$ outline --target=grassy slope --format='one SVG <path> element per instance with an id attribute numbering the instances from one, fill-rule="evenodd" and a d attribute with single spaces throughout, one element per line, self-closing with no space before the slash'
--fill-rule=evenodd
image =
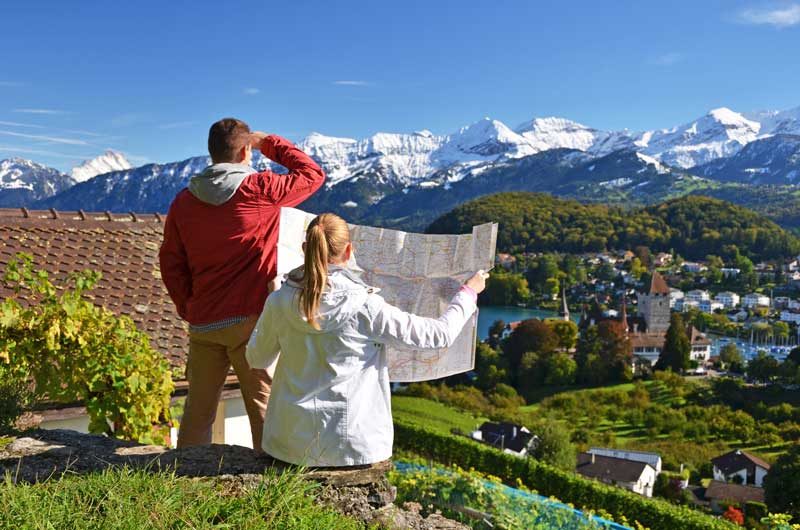
<path id="1" fill-rule="evenodd" d="M 393 416 L 409 423 L 417 424 L 444 434 L 450 434 L 452 429 L 457 428 L 464 432 L 470 432 L 487 419 L 477 418 L 467 413 L 459 411 L 446 405 L 423 398 L 403 396 L 392 396 L 392 402 Z"/>
<path id="2" fill-rule="evenodd" d="M 0 483 L 0 528 L 48 529 L 53 528 L 111 529 L 170 528 L 324 529 L 335 528 L 345 530 L 363 528 L 360 523 L 314 504 L 312 498 L 314 485 L 300 480 L 296 474 L 275 475 L 267 472 L 262 483 L 256 489 L 242 491 L 231 485 L 224 487 L 208 481 L 199 481 L 163 473 L 154 474 L 124 469 L 81 476 L 68 476 L 35 485 L 14 485 L 8 477 Z"/>

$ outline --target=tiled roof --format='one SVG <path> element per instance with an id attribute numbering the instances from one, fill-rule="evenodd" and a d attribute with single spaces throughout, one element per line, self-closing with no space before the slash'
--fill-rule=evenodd
<path id="1" fill-rule="evenodd" d="M 609 483 L 623 482 L 628 483 L 636 483 L 640 479 L 646 468 L 649 464 L 642 462 L 582 452 L 578 456 L 576 471 L 582 475 Z"/>
<path id="2" fill-rule="evenodd" d="M 705 492 L 705 497 L 710 500 L 733 501 L 743 503 L 752 501 L 757 502 L 765 502 L 765 493 L 762 488 L 722 482 L 712 480 Z"/>
<path id="3" fill-rule="evenodd" d="M 629 335 L 632 348 L 661 348 L 664 346 L 666 334 L 664 333 L 631 333 Z"/>
<path id="4" fill-rule="evenodd" d="M 650 287 L 649 294 L 668 295 L 670 294 L 670 290 L 663 276 L 659 272 L 654 270 L 652 274 L 651 283 Z"/>
<path id="5" fill-rule="evenodd" d="M 693 346 L 706 346 L 711 345 L 711 342 L 705 334 L 700 331 L 692 325 L 690 325 L 687 334 L 689 337 L 690 341 Z"/>
<path id="6" fill-rule="evenodd" d="M 174 367 L 185 365 L 185 353 L 188 346 L 186 326 L 178 316 L 161 280 L 158 263 L 158 253 L 162 238 L 163 220 L 161 215 L 124 214 L 42 211 L 29 211 L 25 209 L 0 209 L 0 275 L 10 259 L 21 251 L 34 255 L 34 265 L 48 271 L 54 279 L 62 279 L 72 272 L 88 269 L 99 271 L 103 276 L 95 289 L 88 294 L 97 303 L 117 313 L 130 316 L 139 328 L 150 336 L 152 346 L 166 356 Z M 4 298 L 11 294 L 0 283 L 0 297 Z"/>

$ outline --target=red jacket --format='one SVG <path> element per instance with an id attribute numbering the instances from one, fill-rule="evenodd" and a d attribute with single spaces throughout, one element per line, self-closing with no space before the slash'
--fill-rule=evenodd
<path id="1" fill-rule="evenodd" d="M 194 325 L 214 323 L 230 318 L 261 314 L 268 292 L 268 284 L 276 275 L 280 210 L 281 206 L 297 206 L 320 188 L 326 178 L 323 170 L 307 155 L 287 140 L 276 135 L 270 135 L 262 142 L 261 151 L 266 157 L 289 169 L 288 175 L 266 171 L 246 176 L 230 200 L 217 206 L 201 201 L 186 188 L 178 193 L 170 207 L 164 228 L 164 238 L 159 254 L 162 279 L 181 317 Z"/>

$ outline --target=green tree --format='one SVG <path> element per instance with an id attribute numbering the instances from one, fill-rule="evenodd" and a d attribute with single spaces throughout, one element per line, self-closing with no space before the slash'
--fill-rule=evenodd
<path id="1" fill-rule="evenodd" d="M 670 369 L 674 372 L 679 373 L 689 367 L 691 346 L 682 317 L 679 313 L 672 313 L 670 319 L 670 325 L 667 331 L 664 346 L 655 367 L 658 370 L 665 370 Z"/>
<path id="2" fill-rule="evenodd" d="M 493 272 L 487 282 L 485 291 L 481 295 L 481 303 L 488 305 L 514 305 L 527 302 L 530 296 L 527 279 L 519 274 L 499 271 Z"/>
<path id="3" fill-rule="evenodd" d="M 560 422 L 553 420 L 544 423 L 534 430 L 534 434 L 539 437 L 539 441 L 531 454 L 534 458 L 565 470 L 574 470 L 576 463 L 576 449 L 570 439 L 570 432 Z"/>
<path id="4" fill-rule="evenodd" d="M 732 343 L 725 344 L 720 350 L 720 359 L 726 368 L 735 371 L 738 366 L 739 370 L 743 365 L 744 359 L 736 344 L 731 342 Z"/>
<path id="5" fill-rule="evenodd" d="M 577 367 L 576 363 L 569 355 L 560 352 L 549 356 L 545 362 L 545 376 L 544 383 L 550 385 L 569 385 L 575 383 L 575 375 Z"/>
<path id="6" fill-rule="evenodd" d="M 500 384 L 505 383 L 508 379 L 508 369 L 505 357 L 497 350 L 482 342 L 478 342 L 476 349 L 475 366 L 476 378 L 475 385 L 482 390 L 489 391 L 494 389 Z"/>
<path id="7" fill-rule="evenodd" d="M 628 335 L 625 331 L 623 323 L 615 320 L 606 320 L 599 323 L 597 328 L 598 338 L 600 342 L 600 362 L 608 382 L 625 382 L 632 380 L 632 363 L 633 355 L 632 346 Z"/>
<path id="8" fill-rule="evenodd" d="M 497 320 L 492 323 L 489 329 L 488 335 L 488 339 L 489 345 L 493 348 L 497 348 L 499 344 L 506 327 L 506 323 L 502 320 Z"/>
<path id="9" fill-rule="evenodd" d="M 578 329 L 577 324 L 570 320 L 562 320 L 552 319 L 547 321 L 546 321 L 552 328 L 558 339 L 558 347 L 565 351 L 568 351 L 575 347 L 578 334 Z"/>
<path id="10" fill-rule="evenodd" d="M 634 257 L 631 261 L 631 265 L 630 272 L 632 277 L 636 280 L 640 280 L 643 274 L 647 272 L 647 267 L 642 263 L 638 257 Z"/>
<path id="11" fill-rule="evenodd" d="M 576 363 L 576 378 L 577 382 L 586 384 L 595 385 L 603 383 L 607 380 L 607 371 L 601 360 L 601 352 L 602 346 L 596 325 L 592 325 L 583 329 L 579 337 L 576 347 L 575 359 Z"/>
<path id="12" fill-rule="evenodd" d="M 779 457 L 766 476 L 764 484 L 766 500 L 770 511 L 787 513 L 800 518 L 800 479 L 800 443 L 795 443 L 786 453 Z"/>
<path id="13" fill-rule="evenodd" d="M 509 362 L 510 373 L 516 378 L 517 389 L 522 376 L 520 372 L 521 364 L 524 355 L 528 353 L 537 354 L 550 354 L 558 348 L 558 338 L 550 326 L 540 319 L 530 319 L 520 323 L 503 344 L 503 350 L 507 357 Z M 529 358 L 526 370 L 532 370 L 535 364 Z"/>
<path id="14" fill-rule="evenodd" d="M 746 369 L 747 375 L 758 381 L 765 382 L 769 382 L 778 376 L 780 372 L 780 365 L 776 359 L 762 350 L 758 352 L 757 356 L 748 362 Z"/>

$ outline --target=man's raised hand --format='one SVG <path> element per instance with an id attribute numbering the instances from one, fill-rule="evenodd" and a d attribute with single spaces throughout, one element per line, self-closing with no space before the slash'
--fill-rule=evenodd
<path id="1" fill-rule="evenodd" d="M 250 145 L 252 149 L 256 150 L 260 150 L 263 141 L 268 135 L 267 133 L 260 131 L 252 131 L 250 137 Z"/>

